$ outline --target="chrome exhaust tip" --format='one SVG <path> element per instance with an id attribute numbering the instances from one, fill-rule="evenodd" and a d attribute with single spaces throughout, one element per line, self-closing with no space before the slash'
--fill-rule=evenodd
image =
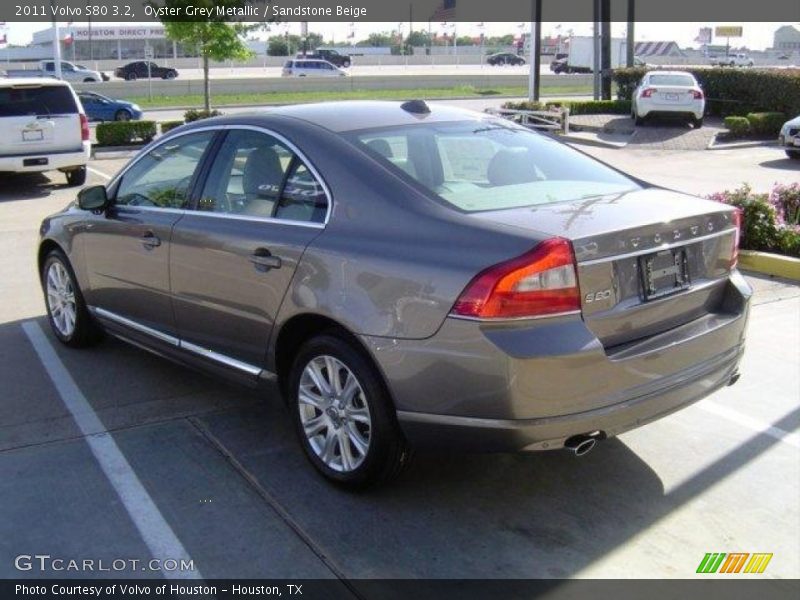
<path id="1" fill-rule="evenodd" d="M 579 457 L 589 453 L 596 445 L 596 438 L 588 435 L 577 435 L 565 440 L 564 447 L 573 452 L 576 457 Z"/>

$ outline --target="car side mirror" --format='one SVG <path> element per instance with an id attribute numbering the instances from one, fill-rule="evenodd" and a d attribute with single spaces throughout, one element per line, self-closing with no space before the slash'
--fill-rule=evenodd
<path id="1" fill-rule="evenodd" d="M 82 189 L 78 194 L 78 207 L 84 210 L 97 211 L 104 210 L 109 204 L 106 187 L 102 185 L 96 185 Z"/>

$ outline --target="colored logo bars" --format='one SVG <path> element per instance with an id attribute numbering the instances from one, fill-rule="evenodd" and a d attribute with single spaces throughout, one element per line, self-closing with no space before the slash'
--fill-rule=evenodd
<path id="1" fill-rule="evenodd" d="M 738 573 L 763 573 L 773 556 L 773 553 L 706 553 L 704 557 L 697 568 L 696 572 L 705 574 L 716 573 L 725 573 L 729 574 Z"/>

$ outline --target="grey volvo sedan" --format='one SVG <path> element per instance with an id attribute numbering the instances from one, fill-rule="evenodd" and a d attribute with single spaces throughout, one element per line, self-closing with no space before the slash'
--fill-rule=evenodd
<path id="1" fill-rule="evenodd" d="M 504 451 L 568 448 L 583 455 L 598 441 L 659 418 L 734 382 L 742 353 L 751 291 L 736 269 L 740 215 L 731 207 L 648 185 L 549 138 L 495 117 L 413 101 L 405 103 L 355 102 L 304 105 L 205 120 L 175 129 L 146 148 L 106 185 L 82 189 L 75 204 L 43 220 L 38 260 L 49 318 L 55 337 L 74 348 L 95 342 L 104 331 L 169 358 L 253 385 L 277 381 L 309 461 L 325 476 L 344 485 L 359 486 L 387 480 L 407 463 L 411 447 L 430 445 Z"/>

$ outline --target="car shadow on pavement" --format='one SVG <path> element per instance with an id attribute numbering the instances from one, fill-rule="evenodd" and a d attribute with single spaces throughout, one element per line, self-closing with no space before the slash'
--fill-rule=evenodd
<path id="1" fill-rule="evenodd" d="M 759 166 L 772 169 L 785 170 L 800 172 L 800 160 L 787 158 L 776 159 L 760 162 Z"/>
<path id="2" fill-rule="evenodd" d="M 56 183 L 43 173 L 21 173 L 17 174 L 9 173 L 2 173 L 0 176 L 0 202 L 42 198 L 51 195 L 53 190 L 62 189 L 68 187 L 65 181 L 62 183 Z M 53 173 L 54 179 L 59 176 L 63 179 L 65 176 L 59 173 Z"/>

